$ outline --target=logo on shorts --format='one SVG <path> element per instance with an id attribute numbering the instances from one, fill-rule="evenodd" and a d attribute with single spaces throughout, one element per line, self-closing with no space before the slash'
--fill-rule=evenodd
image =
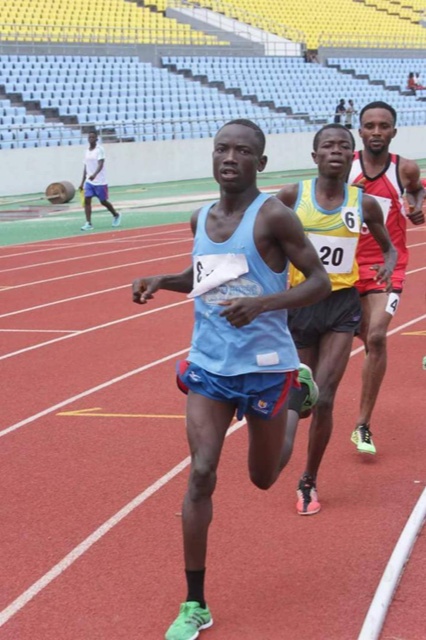
<path id="1" fill-rule="evenodd" d="M 269 412 L 270 404 L 269 402 L 259 399 L 256 403 L 254 407 L 257 411 L 261 413 L 266 414 Z"/>
<path id="2" fill-rule="evenodd" d="M 191 380 L 196 383 L 201 381 L 201 377 L 197 374 L 195 372 L 191 371 L 188 375 Z"/>

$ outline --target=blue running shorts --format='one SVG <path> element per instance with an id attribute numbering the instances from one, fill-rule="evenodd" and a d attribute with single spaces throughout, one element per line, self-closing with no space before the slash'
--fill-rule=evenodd
<path id="1" fill-rule="evenodd" d="M 193 392 L 203 395 L 213 400 L 235 404 L 237 417 L 239 421 L 247 414 L 255 415 L 266 420 L 270 419 L 277 415 L 283 407 L 290 391 L 293 386 L 299 387 L 298 376 L 298 371 L 261 373 L 257 372 L 243 374 L 235 376 L 220 376 L 209 372 L 188 361 L 179 361 L 176 366 L 178 389 L 187 394 L 189 389 Z"/>
<path id="2" fill-rule="evenodd" d="M 84 187 L 84 193 L 85 197 L 97 197 L 100 202 L 108 200 L 108 185 L 95 185 L 86 181 Z"/>

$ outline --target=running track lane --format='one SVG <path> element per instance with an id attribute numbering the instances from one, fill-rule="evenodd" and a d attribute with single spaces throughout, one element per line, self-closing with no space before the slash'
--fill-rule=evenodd
<path id="1" fill-rule="evenodd" d="M 294 514 L 294 487 L 304 455 L 307 434 L 301 431 L 294 459 L 284 477 L 271 492 L 261 493 L 249 485 L 244 472 L 246 441 L 244 429 L 235 433 L 227 443 L 221 468 L 209 559 L 210 603 L 218 618 L 216 626 L 205 637 L 279 639 L 277 631 L 284 615 L 289 638 L 353 638 L 361 621 L 355 613 L 366 609 L 384 564 L 418 494 L 418 486 L 413 481 L 424 466 L 421 451 L 426 442 L 416 439 L 419 447 L 416 458 L 409 445 L 413 423 L 406 433 L 406 447 L 400 447 L 395 461 L 395 437 L 381 443 L 380 472 L 382 483 L 376 483 L 377 460 L 363 460 L 352 451 L 347 430 L 336 431 L 321 483 L 324 511 L 318 518 L 302 519 Z M 159 638 L 164 611 L 172 610 L 183 582 L 180 573 L 180 530 L 178 513 L 185 481 L 182 475 L 115 528 L 55 582 L 5 625 L 5 638 L 117 638 Z M 39 552 L 43 561 L 48 555 L 42 538 L 49 539 L 48 553 L 55 556 L 57 544 L 67 546 L 66 536 L 75 535 L 88 517 L 97 518 L 117 501 L 124 505 L 128 484 L 140 482 L 142 456 L 139 448 L 130 456 L 125 448 L 138 443 L 127 428 L 123 435 L 120 422 L 112 430 L 101 421 L 71 428 L 60 460 L 66 426 L 46 424 L 30 432 L 39 443 L 39 448 L 26 438 L 21 456 L 33 452 L 29 464 L 32 478 L 40 478 L 40 467 L 46 475 L 41 486 L 51 487 L 60 467 L 60 495 L 42 494 L 47 513 L 40 519 L 53 530 L 41 536 Z M 33 520 L 24 529 L 40 521 L 39 511 L 26 482 L 22 488 L 24 508 L 33 512 Z M 308 584 L 315 584 L 315 618 L 304 608 Z M 346 392 L 335 424 L 347 424 Z M 22 562 L 21 573 L 28 572 L 28 558 L 9 553 Z M 393 412 L 386 404 L 380 410 L 384 420 L 390 420 Z M 348 371 L 349 378 L 359 373 L 355 357 Z M 111 392 L 96 398 L 99 405 L 111 402 Z M 69 441 L 79 443 L 85 458 L 83 462 Z M 158 447 L 163 457 L 170 453 L 163 441 Z M 151 451 L 149 428 L 144 431 L 144 440 Z M 98 429 L 106 430 L 108 436 L 100 441 Z M 106 485 L 101 495 L 92 484 Z M 64 532 L 59 528 L 64 519 L 68 522 Z M 365 482 L 371 481 L 366 501 Z M 342 463 L 347 472 L 342 483 Z M 186 447 L 179 442 L 178 455 Z M 398 380 L 391 391 L 401 387 Z M 95 477 L 90 481 L 91 465 Z"/>
<path id="2" fill-rule="evenodd" d="M 238 514 L 241 509 L 241 504 L 247 505 L 247 500 L 237 498 L 236 500 L 232 500 L 232 508 L 231 510 L 225 518 L 228 526 L 232 533 L 233 525 L 235 530 L 234 533 L 236 535 L 232 535 L 228 538 L 229 531 L 226 531 L 223 533 L 224 537 L 223 544 L 220 544 L 218 548 L 223 552 L 223 549 L 226 549 L 229 544 L 229 540 L 236 540 L 241 535 L 241 531 L 244 530 L 249 538 L 249 542 L 252 541 L 256 546 L 252 548 L 249 543 L 247 551 L 253 556 L 253 550 L 257 545 L 259 539 L 262 539 L 261 535 L 265 536 L 265 531 L 259 531 L 259 527 L 254 526 L 254 530 L 253 533 L 247 533 L 245 527 L 241 528 L 241 517 L 236 519 L 231 522 L 228 522 L 229 518 L 229 513 L 234 513 Z M 245 467 L 245 459 L 241 461 L 237 457 L 236 464 L 231 464 L 231 473 L 228 482 L 232 483 L 232 480 L 235 480 L 235 487 L 240 490 L 239 484 L 241 484 L 245 478 L 244 479 L 244 474 L 241 473 L 241 467 Z M 168 606 L 167 612 L 171 612 L 176 605 L 176 594 L 179 590 L 179 586 L 181 583 L 180 566 L 178 572 L 178 582 L 172 590 L 173 605 Z M 69 637 L 89 637 L 87 638 L 96 637 L 101 637 L 105 638 L 112 637 L 110 638 L 121 637 L 125 637 L 123 636 L 115 634 L 108 636 L 108 632 L 99 635 L 95 635 L 96 631 L 92 632 L 95 634 L 93 636 L 89 634 L 85 636 L 86 635 L 79 635 L 74 628 L 74 635 L 70 635 Z M 214 596 L 217 600 L 218 596 L 220 599 L 220 592 L 224 590 L 227 594 L 226 590 L 227 589 L 223 590 L 221 578 L 218 585 L 213 589 L 213 585 L 209 588 L 213 594 L 212 599 Z M 279 498 L 279 502 L 278 509 L 274 512 L 274 516 L 273 523 L 274 523 L 278 513 L 283 509 L 282 492 L 280 489 Z M 210 632 L 205 632 L 204 636 L 207 638 L 211 636 L 213 638 L 215 633 L 219 633 L 220 628 L 218 628 L 218 624 L 216 624 L 216 630 L 214 627 Z M 243 637 L 249 638 L 246 632 L 244 636 L 233 635 L 235 634 L 232 631 L 232 636 L 230 635 L 222 628 L 222 634 L 226 633 L 226 636 L 220 635 L 215 637 L 230 637 L 234 638 Z M 261 508 L 261 505 L 265 504 L 265 500 L 269 501 L 270 500 L 268 496 L 273 494 L 262 494 L 260 497 L 259 508 Z M 62 616 L 58 616 L 58 621 L 59 625 L 60 634 L 55 637 L 66 637 L 61 635 L 64 631 L 62 627 L 63 625 L 63 620 Z M 260 492 L 256 492 L 250 487 L 248 487 L 249 492 L 246 496 L 249 498 L 248 503 L 251 507 L 250 501 L 251 502 L 253 498 L 253 492 L 260 495 Z M 178 565 L 180 565 L 180 552 L 179 554 L 180 548 L 179 540 L 180 536 L 178 531 L 177 542 L 174 548 L 178 550 L 178 554 L 179 556 L 176 563 Z M 237 572 L 237 575 L 234 575 L 235 571 L 235 567 L 231 572 L 231 576 L 229 578 L 232 582 L 232 578 L 237 579 L 237 584 L 241 577 L 241 572 Z M 165 575 L 168 579 L 170 575 L 170 568 L 168 567 L 169 563 L 167 561 L 165 564 L 160 566 L 165 566 L 166 572 L 165 570 Z M 250 527 L 253 527 L 253 518 L 255 521 L 258 516 L 256 510 L 252 513 L 254 513 L 254 517 L 249 518 Z M 159 628 L 159 634 L 161 634 L 161 631 L 164 627 L 164 623 L 162 621 L 165 615 L 161 614 L 161 621 L 159 618 L 158 621 L 161 625 Z M 230 615 L 228 616 L 228 610 L 233 608 L 229 606 L 229 603 L 227 603 L 225 609 L 226 618 L 225 619 L 228 623 L 228 617 L 233 617 Z M 292 485 L 290 495 L 291 495 L 289 504 L 293 505 L 294 499 L 293 492 L 294 494 L 294 487 Z M 270 633 L 274 633 L 276 628 L 276 619 L 271 622 L 271 631 Z M 229 497 L 226 491 L 224 496 L 222 496 L 225 504 L 227 499 L 229 502 Z M 212 569 L 212 573 L 214 574 L 214 570 L 213 561 L 209 559 L 209 565 Z M 279 638 L 283 637 L 281 635 L 277 636 L 273 635 L 265 635 L 264 637 Z M 252 584 L 251 590 L 258 594 L 258 589 Z M 246 602 L 246 606 L 241 607 L 247 611 L 250 611 L 252 608 L 247 606 L 247 600 Z M 174 612 L 167 615 L 167 620 L 166 625 L 170 619 L 174 614 Z M 131 631 L 129 631 L 126 637 L 140 637 L 137 635 L 133 636 Z M 291 534 L 283 537 L 294 537 L 295 533 L 294 531 L 292 532 L 286 532 Z M 271 522 L 271 527 L 266 527 L 266 531 L 273 531 L 273 525 Z M 142 637 L 146 637 L 149 640 L 150 636 L 143 631 L 142 633 Z M 130 390 L 128 395 L 130 399 L 130 397 L 134 397 L 135 391 L 133 390 L 130 394 Z M 25 610 L 26 611 L 30 611 L 33 604 L 29 604 Z M 127 628 L 126 625 L 127 623 L 123 621 L 122 616 L 120 619 L 123 625 L 123 627 Z M 223 558 L 220 564 L 214 564 L 218 567 L 223 566 Z M 149 594 L 153 590 L 151 585 L 148 585 Z M 166 380 L 168 388 L 170 390 L 170 380 Z M 183 487 L 179 493 L 179 502 L 183 491 Z M 245 449 L 245 437 L 242 445 L 242 449 L 246 450 Z M 44 594 L 39 596 L 36 600 L 40 600 L 40 599 L 44 598 Z M 144 630 L 149 634 L 149 629 L 154 628 L 152 626 Z M 295 517 L 295 523 L 303 519 Z M 222 488 L 225 488 L 226 478 L 220 481 L 225 483 Z M 287 519 L 292 510 L 292 506 L 290 510 L 286 515 Z M 225 468 L 224 475 L 228 473 L 229 474 L 228 468 Z M 116 402 L 118 394 L 116 396 L 114 393 L 114 401 Z M 162 526 L 160 525 L 157 531 L 162 531 Z M 120 432 L 118 435 L 118 439 L 120 442 L 121 438 Z M 345 450 L 347 447 L 347 441 L 345 438 Z M 157 595 L 157 591 L 154 587 L 154 595 Z M 238 433 L 238 437 L 243 437 L 243 433 L 239 434 Z M 234 596 L 235 589 L 230 589 Z M 161 637 L 161 635 L 154 635 L 151 637 Z M 302 526 L 308 526 L 310 527 L 309 523 L 307 523 Z M 263 637 L 259 635 L 257 636 L 250 636 L 253 637 L 258 637 L 256 638 Z M 404 298 L 404 306 L 406 301 L 406 295 Z M 218 507 L 220 509 L 222 505 L 222 500 L 221 503 Z M 23 613 L 17 616 L 16 621 Z M 238 623 L 239 624 L 236 625 L 239 629 L 241 625 Z M 232 437 L 237 439 L 237 434 Z M 232 470 L 234 470 L 236 474 L 234 479 L 234 473 Z M 163 545 L 159 545 L 163 551 Z M 136 565 L 136 567 L 140 566 L 144 566 L 142 562 L 142 565 Z M 127 594 L 124 594 L 124 598 L 127 598 Z M 250 565 L 246 565 L 250 567 L 252 561 L 251 561 L 250 559 Z M 75 569 L 73 568 L 69 570 L 71 572 Z M 111 395 L 110 392 L 108 395 L 109 399 Z M 77 467 L 80 463 L 77 460 Z M 50 615 L 49 620 L 48 627 L 50 624 Z M 223 598 L 226 602 L 227 597 Z M 327 480 L 324 476 L 324 482 Z M 326 512 L 320 515 L 322 517 Z M 105 619 L 105 610 L 103 616 Z M 353 399 L 349 401 L 353 403 Z M 97 438 L 93 439 L 97 442 Z M 237 452 L 239 456 L 241 452 Z M 236 566 L 240 566 L 238 562 Z M 245 488 L 242 494 L 244 495 Z M 234 546 L 232 551 L 235 551 Z M 251 597 L 248 597 L 249 602 Z M 96 615 L 94 620 L 97 620 Z M 5 628 L 6 629 L 8 628 L 8 624 Z M 110 628 L 107 624 L 107 628 L 110 629 Z M 234 632 L 237 633 L 237 628 Z M 71 490 L 71 497 L 73 493 Z M 214 548 L 212 552 L 214 555 Z M 231 565 L 234 566 L 232 561 Z M 283 564 L 279 567 L 282 568 Z M 264 611 L 263 607 L 260 608 Z M 350 391 L 353 391 L 352 387 Z M 231 462 L 233 460 L 231 456 Z M 178 480 L 174 481 L 178 483 Z M 267 553 L 269 554 L 269 548 Z M 213 603 L 211 607 L 214 607 Z M 35 627 L 33 627 L 33 633 Z M 32 636 L 34 638 L 34 632 Z M 345 636 L 339 636 L 340 638 Z M 155 388 L 157 385 L 154 384 Z M 17 637 L 15 636 L 9 636 L 12 637 Z M 357 359 L 355 357 L 354 361 Z M 125 455 L 125 460 L 127 457 Z M 275 523 L 275 528 L 277 526 Z M 261 619 L 265 622 L 263 618 Z M 332 637 L 331 635 L 327 637 Z M 41 448 L 44 450 L 44 447 Z M 60 465 L 57 466 L 60 468 Z M 224 514 L 225 516 L 226 509 Z M 34 620 L 31 621 L 34 623 Z M 244 629 L 247 631 L 247 628 Z M 357 375 L 356 377 L 355 379 L 357 379 Z M 231 440 L 230 442 L 232 442 L 232 438 Z M 247 482 L 244 484 L 248 484 Z M 113 535 L 112 533 L 109 535 Z M 100 545 L 103 543 L 99 543 Z M 45 593 L 47 593 L 48 589 Z M 11 622 L 10 624 L 12 624 L 12 620 Z M 102 623 L 100 626 L 102 627 Z M 54 637 L 53 635 L 50 637 Z M 158 330 L 158 328 L 155 329 Z M 405 348 L 404 351 L 405 354 Z M 233 455 L 233 449 L 232 453 Z M 264 550 L 261 551 L 264 552 Z M 269 561 L 269 555 L 268 559 Z M 83 560 L 80 561 L 83 562 Z M 210 574 L 210 568 L 209 571 Z M 149 595 L 148 599 L 149 601 Z M 231 454 L 231 449 L 230 452 Z M 96 464 L 95 467 L 96 469 Z M 280 534 L 281 536 L 281 531 Z M 257 585 L 257 580 L 256 583 Z M 38 615 L 37 618 L 38 620 Z M 158 384 L 158 380 L 157 383 Z M 247 594 L 246 595 L 247 598 Z"/>

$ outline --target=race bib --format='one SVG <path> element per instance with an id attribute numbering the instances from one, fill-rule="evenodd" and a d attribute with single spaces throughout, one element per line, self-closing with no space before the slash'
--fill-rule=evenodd
<path id="1" fill-rule="evenodd" d="M 307 234 L 310 240 L 314 246 L 319 257 L 326 271 L 331 274 L 336 273 L 344 274 L 352 272 L 354 263 L 356 249 L 358 241 L 358 237 L 350 238 L 345 238 L 321 235 L 317 234 Z"/>
<path id="2" fill-rule="evenodd" d="M 381 208 L 384 220 L 384 224 L 386 224 L 392 201 L 391 199 L 371 194 L 370 195 L 377 201 Z M 365 234 L 369 233 L 369 229 L 364 222 L 361 229 L 361 233 L 365 235 Z"/>
<path id="3" fill-rule="evenodd" d="M 354 233 L 358 234 L 360 230 L 360 218 L 358 210 L 356 207 L 342 207 L 341 213 L 341 217 L 343 222 L 348 230 Z"/>
<path id="4" fill-rule="evenodd" d="M 388 298 L 386 308 L 386 312 L 393 316 L 395 315 L 400 299 L 399 295 L 397 293 L 391 292 L 388 296 Z"/>
<path id="5" fill-rule="evenodd" d="M 249 271 L 247 260 L 245 254 L 208 254 L 202 255 L 194 256 L 193 263 L 193 289 L 188 295 L 189 299 L 201 295 L 232 280 L 236 279 Z"/>
<path id="6" fill-rule="evenodd" d="M 385 224 L 390 210 L 391 204 L 391 199 L 383 197 L 370 194 L 368 195 L 371 195 L 377 201 L 381 208 L 383 214 L 384 220 Z"/>

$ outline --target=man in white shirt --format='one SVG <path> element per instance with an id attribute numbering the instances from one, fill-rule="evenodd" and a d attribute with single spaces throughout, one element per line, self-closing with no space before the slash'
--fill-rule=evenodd
<path id="1" fill-rule="evenodd" d="M 89 146 L 85 153 L 83 177 L 79 189 L 84 192 L 84 203 L 86 222 L 81 228 L 82 231 L 88 231 L 93 230 L 93 226 L 91 222 L 92 208 L 92 197 L 97 197 L 101 204 L 110 211 L 113 216 L 112 226 L 116 227 L 120 226 L 121 220 L 121 214 L 119 214 L 108 200 L 108 188 L 105 169 L 105 152 L 103 147 L 98 144 L 98 135 L 96 131 L 91 131 L 88 136 Z"/>

